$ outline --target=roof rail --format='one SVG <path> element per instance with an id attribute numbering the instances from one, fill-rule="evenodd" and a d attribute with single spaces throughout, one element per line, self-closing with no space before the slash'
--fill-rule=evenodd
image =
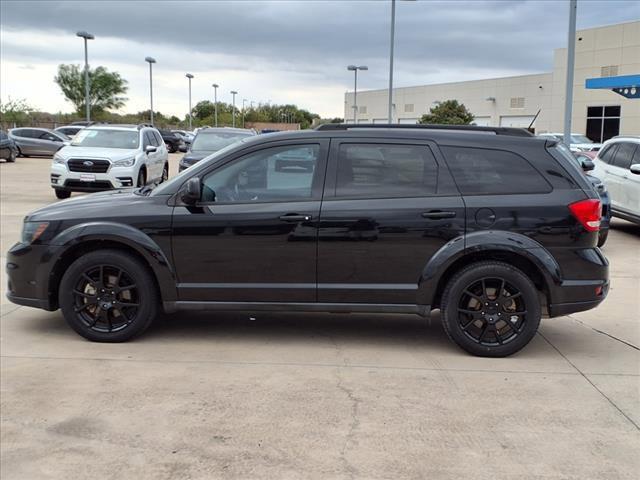
<path id="1" fill-rule="evenodd" d="M 328 131 L 332 131 L 358 129 L 405 129 L 459 131 L 474 132 L 482 132 L 493 133 L 496 135 L 501 135 L 527 137 L 534 135 L 525 128 L 501 127 L 478 126 L 472 125 L 456 125 L 412 124 L 343 124 L 328 123 L 317 126 L 315 130 Z"/>

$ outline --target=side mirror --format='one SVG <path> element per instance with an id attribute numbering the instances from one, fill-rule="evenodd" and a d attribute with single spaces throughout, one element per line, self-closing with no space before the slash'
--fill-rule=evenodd
<path id="1" fill-rule="evenodd" d="M 201 196 L 201 185 L 199 177 L 193 177 L 186 182 L 183 186 L 180 192 L 180 198 L 185 204 L 192 205 L 199 201 Z"/>
<path id="2" fill-rule="evenodd" d="M 152 153 L 157 151 L 157 147 L 152 145 L 149 145 L 145 147 L 145 153 L 147 154 Z"/>
<path id="3" fill-rule="evenodd" d="M 630 167 L 630 172 L 637 175 L 640 175 L 640 164 L 632 164 Z"/>
<path id="4" fill-rule="evenodd" d="M 590 160 L 585 159 L 581 161 L 581 164 L 583 171 L 587 172 L 595 169 L 595 164 Z"/>

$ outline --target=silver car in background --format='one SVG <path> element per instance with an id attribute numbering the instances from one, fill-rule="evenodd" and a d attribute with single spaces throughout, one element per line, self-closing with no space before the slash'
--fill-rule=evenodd
<path id="1" fill-rule="evenodd" d="M 31 127 L 10 129 L 8 134 L 15 144 L 18 149 L 18 155 L 25 157 L 31 155 L 51 156 L 60 149 L 69 144 L 69 138 L 65 135 L 48 129 Z"/>

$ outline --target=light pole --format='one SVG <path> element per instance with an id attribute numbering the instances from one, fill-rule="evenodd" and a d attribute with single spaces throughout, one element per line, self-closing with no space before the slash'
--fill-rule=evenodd
<path id="1" fill-rule="evenodd" d="M 232 126 L 235 127 L 235 96 L 236 96 L 238 92 L 236 91 L 232 91 L 229 93 L 231 93 L 233 97 L 232 104 Z"/>
<path id="2" fill-rule="evenodd" d="M 218 127 L 218 109 L 217 94 L 217 90 L 219 86 L 219 85 L 214 83 L 212 86 L 214 89 L 214 111 L 215 123 L 215 127 Z"/>
<path id="3" fill-rule="evenodd" d="M 145 61 L 149 63 L 150 85 L 150 118 L 151 124 L 153 127 L 154 123 L 154 116 L 153 97 L 153 93 L 152 70 L 152 64 L 157 62 L 156 61 L 153 57 L 147 57 L 146 56 Z"/>
<path id="4" fill-rule="evenodd" d="M 393 87 L 393 75 L 394 53 L 394 45 L 395 23 L 395 0 L 391 0 L 391 17 L 390 40 L 390 58 L 389 77 L 388 100 L 388 122 L 389 124 L 393 123 L 393 115 L 392 111 L 393 103 L 392 97 Z"/>
<path id="5" fill-rule="evenodd" d="M 88 40 L 92 40 L 96 38 L 91 34 L 85 31 L 77 31 L 77 36 L 84 39 L 85 69 L 84 67 L 85 85 L 85 92 L 86 114 L 86 121 L 90 123 L 90 93 L 89 76 L 88 53 Z"/>
<path id="6" fill-rule="evenodd" d="M 565 104 L 563 141 L 568 148 L 571 143 L 571 132 L 572 112 L 573 92 L 575 49 L 577 0 L 570 0 L 569 5 L 569 22 L 568 37 L 567 60 L 567 68 L 565 92 Z"/>
<path id="7" fill-rule="evenodd" d="M 354 100 L 353 104 L 354 114 L 354 123 L 357 123 L 357 74 L 358 70 L 366 71 L 369 67 L 362 65 L 364 66 L 349 65 L 347 68 L 348 71 L 354 71 Z"/>
<path id="8" fill-rule="evenodd" d="M 194 77 L 195 76 L 187 72 L 186 77 L 188 78 L 189 92 L 189 110 L 188 114 L 189 118 L 189 129 L 191 132 L 192 128 L 192 110 L 191 103 L 192 105 L 191 94 L 191 81 Z"/>
<path id="9" fill-rule="evenodd" d="M 242 127 L 245 128 L 245 104 L 248 100 L 247 99 L 243 99 L 242 102 Z"/>

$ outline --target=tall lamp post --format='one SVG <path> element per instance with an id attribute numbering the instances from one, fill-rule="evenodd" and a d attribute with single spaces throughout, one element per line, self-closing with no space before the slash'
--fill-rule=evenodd
<path id="1" fill-rule="evenodd" d="M 358 70 L 366 71 L 369 67 L 362 65 L 364 66 L 349 65 L 347 68 L 348 71 L 354 71 L 354 98 L 353 107 L 354 113 L 353 115 L 354 123 L 357 123 L 357 74 Z"/>
<path id="2" fill-rule="evenodd" d="M 243 99 L 242 102 L 242 126 L 244 129 L 245 125 L 245 105 L 248 100 L 247 99 Z"/>
<path id="3" fill-rule="evenodd" d="M 86 115 L 86 121 L 90 123 L 90 94 L 89 75 L 88 52 L 88 40 L 92 40 L 95 39 L 95 36 L 85 31 L 77 31 L 77 36 L 84 39 L 85 69 L 84 67 L 85 85 L 85 93 Z"/>
<path id="4" fill-rule="evenodd" d="M 188 78 L 189 92 L 189 110 L 188 114 L 189 118 L 189 129 L 191 132 L 192 128 L 192 106 L 191 85 L 191 81 L 194 77 L 195 76 L 187 72 L 186 77 Z"/>
<path id="5" fill-rule="evenodd" d="M 569 5 L 569 20 L 568 37 L 567 60 L 567 70 L 565 90 L 565 106 L 563 132 L 563 141 L 568 148 L 571 143 L 571 130 L 572 114 L 573 92 L 575 53 L 576 25 L 577 0 L 570 0 Z"/>
<path id="6" fill-rule="evenodd" d="M 388 122 L 389 124 L 393 123 L 393 112 L 392 114 L 393 103 L 392 94 L 393 90 L 394 46 L 395 22 L 395 4 L 396 0 L 391 0 L 391 17 L 390 40 L 390 58 L 389 77 L 388 100 Z M 404 0 L 407 1 L 412 1 L 410 0 Z"/>
<path id="7" fill-rule="evenodd" d="M 235 127 L 235 96 L 236 96 L 238 92 L 236 91 L 232 91 L 229 93 L 231 93 L 233 97 L 232 104 L 232 126 Z"/>
<path id="8" fill-rule="evenodd" d="M 153 57 L 147 57 L 146 56 L 145 61 L 149 63 L 150 95 L 150 118 L 151 124 L 153 127 L 154 123 L 154 116 L 153 97 L 153 93 L 152 70 L 152 64 L 157 62 L 156 61 Z"/>
<path id="9" fill-rule="evenodd" d="M 214 115 L 215 127 L 218 127 L 218 109 L 217 94 L 217 90 L 219 86 L 219 85 L 214 83 L 212 86 L 214 89 Z"/>

